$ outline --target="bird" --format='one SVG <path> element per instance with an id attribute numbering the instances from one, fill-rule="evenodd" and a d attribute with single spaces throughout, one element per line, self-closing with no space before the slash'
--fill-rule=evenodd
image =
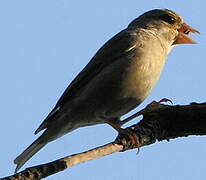
<path id="1" fill-rule="evenodd" d="M 135 19 L 124 29 L 118 33 L 104 44 L 96 53 L 93 57 L 83 69 L 68 86 L 52 110 L 37 129 L 34 134 L 44 131 L 29 147 L 14 160 L 16 166 L 15 173 L 36 153 L 48 143 L 78 128 L 88 126 L 105 123 L 110 125 L 119 132 L 123 132 L 122 124 L 121 117 L 142 103 L 149 94 L 157 82 L 161 74 L 163 68 L 166 62 L 167 56 L 174 47 L 179 44 L 193 44 L 196 42 L 189 37 L 189 33 L 199 33 L 199 31 L 186 24 L 180 15 L 168 9 L 154 9 L 144 13 Z"/>

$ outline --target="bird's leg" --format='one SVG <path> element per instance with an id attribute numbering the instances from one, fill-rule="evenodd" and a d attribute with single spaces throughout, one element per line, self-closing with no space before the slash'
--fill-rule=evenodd
<path id="1" fill-rule="evenodd" d="M 119 121 L 119 117 L 118 119 L 114 119 L 107 122 L 107 123 L 115 129 L 119 134 L 123 134 L 128 136 L 131 141 L 131 145 L 133 146 L 134 145 L 138 147 L 139 147 L 140 143 L 140 139 L 139 138 L 135 133 L 128 129 L 125 129 L 121 128 L 121 121 Z M 139 148 L 138 151 L 139 153 Z"/>
<path id="2" fill-rule="evenodd" d="M 164 102 L 171 102 L 169 103 L 173 104 L 172 101 L 166 98 L 164 98 L 159 101 L 153 101 L 149 104 L 143 109 L 136 113 L 121 121 L 118 119 L 120 118 L 116 118 L 108 121 L 107 123 L 115 129 L 118 133 L 126 135 L 129 137 L 132 143 L 132 145 L 139 147 L 140 143 L 140 139 L 139 138 L 135 133 L 128 129 L 125 129 L 121 128 L 122 125 L 139 116 L 144 114 L 150 110 L 150 109 L 155 107 L 159 105 Z M 138 147 L 138 151 L 139 153 L 139 149 Z"/>
<path id="3" fill-rule="evenodd" d="M 143 109 L 134 114 L 130 116 L 123 120 L 122 120 L 119 122 L 120 126 L 120 127 L 133 119 L 139 116 L 144 114 L 145 110 L 146 109 Z"/>
<path id="4" fill-rule="evenodd" d="M 164 98 L 159 101 L 153 101 L 146 106 L 147 107 L 143 109 L 134 114 L 119 122 L 120 127 L 131 120 L 141 115 L 142 115 L 148 111 L 148 109 L 155 107 L 161 104 L 162 103 L 166 102 L 170 102 L 172 105 L 173 103 L 170 99 Z"/>

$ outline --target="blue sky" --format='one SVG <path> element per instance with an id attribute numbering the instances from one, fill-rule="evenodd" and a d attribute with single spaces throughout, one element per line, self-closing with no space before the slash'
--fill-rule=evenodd
<path id="1" fill-rule="evenodd" d="M 0 158 L 0 177 L 12 174 L 15 167 L 12 160 L 37 138 L 33 133 L 52 108 L 70 82 L 87 63 L 99 48 L 114 35 L 127 26 L 129 22 L 144 12 L 156 8 L 167 8 L 175 11 L 182 15 L 187 23 L 199 30 L 201 34 L 192 37 L 199 43 L 195 45 L 182 45 L 175 48 L 170 54 L 160 80 L 151 94 L 138 109 L 139 110 L 152 101 L 166 97 L 170 99 L 176 104 L 187 104 L 193 101 L 204 102 L 206 89 L 205 76 L 206 61 L 205 56 L 205 32 L 206 27 L 205 20 L 205 1 L 183 1 L 175 0 L 171 1 L 161 0 L 146 1 L 128 0 L 83 1 L 55 0 L 37 0 L 33 1 L 21 0 L 0 0 L 0 58 L 1 62 L 0 71 L 1 92 L 0 97 L 1 120 L 0 135 L 1 139 Z M 136 150 L 118 153 L 82 164 L 48 178 L 46 179 L 96 179 L 100 180 L 111 179 L 139 179 L 143 180 L 152 179 L 164 180 L 201 179 L 205 178 L 205 168 L 206 136 L 198 137 L 180 138 L 169 142 L 164 141 L 141 149 L 140 153 L 136 156 Z M 79 129 L 49 144 L 29 161 L 23 168 L 47 162 L 72 154 L 84 151 L 97 146 L 113 141 L 117 134 L 108 124 Z M 134 119 L 133 123 L 138 121 Z"/>

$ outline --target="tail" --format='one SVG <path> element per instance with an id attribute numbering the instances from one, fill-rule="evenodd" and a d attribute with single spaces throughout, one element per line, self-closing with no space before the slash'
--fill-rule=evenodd
<path id="1" fill-rule="evenodd" d="M 17 166 L 16 165 L 15 173 L 28 161 L 31 157 L 47 144 L 49 142 L 42 142 L 42 140 L 41 136 L 36 140 L 22 153 L 14 160 L 14 162 Z"/>

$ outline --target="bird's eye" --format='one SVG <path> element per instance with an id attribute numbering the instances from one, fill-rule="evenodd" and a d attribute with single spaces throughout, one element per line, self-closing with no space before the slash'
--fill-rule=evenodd
<path id="1" fill-rule="evenodd" d="M 170 24 L 174 24 L 175 22 L 175 18 L 167 14 L 163 14 L 159 16 L 160 19 Z"/>

